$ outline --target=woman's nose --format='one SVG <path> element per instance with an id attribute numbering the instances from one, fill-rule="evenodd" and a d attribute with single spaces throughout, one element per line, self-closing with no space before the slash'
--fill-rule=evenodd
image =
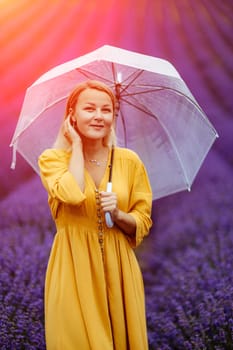
<path id="1" fill-rule="evenodd" d="M 96 109 L 95 114 L 95 119 L 98 120 L 102 120 L 103 119 L 101 109 Z"/>

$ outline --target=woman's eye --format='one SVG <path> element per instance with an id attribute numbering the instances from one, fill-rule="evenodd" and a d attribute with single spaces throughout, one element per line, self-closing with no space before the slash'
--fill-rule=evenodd
<path id="1" fill-rule="evenodd" d="M 104 108 L 103 110 L 102 108 L 102 112 L 106 113 L 110 113 L 113 111 L 109 108 Z"/>
<path id="2" fill-rule="evenodd" d="M 94 111 L 94 108 L 92 107 L 87 107 L 85 108 L 84 109 L 84 110 L 90 112 Z"/>

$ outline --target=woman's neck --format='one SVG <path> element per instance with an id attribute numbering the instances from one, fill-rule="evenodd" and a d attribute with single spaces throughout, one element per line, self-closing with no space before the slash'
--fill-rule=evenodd
<path id="1" fill-rule="evenodd" d="M 108 155 L 108 147 L 103 145 L 102 141 L 94 142 L 93 140 L 90 142 L 85 142 L 83 146 L 83 150 L 84 158 L 87 159 L 95 159 L 100 160 L 105 159 Z"/>

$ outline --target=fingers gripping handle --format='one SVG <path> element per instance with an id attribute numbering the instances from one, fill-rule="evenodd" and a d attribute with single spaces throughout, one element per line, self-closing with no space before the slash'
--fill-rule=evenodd
<path id="1" fill-rule="evenodd" d="M 105 219 L 107 227 L 112 228 L 114 224 L 112 220 L 111 215 L 109 212 L 106 212 L 105 215 Z M 107 186 L 107 190 L 105 191 L 110 192 L 112 191 L 112 183 L 110 182 L 108 182 Z"/>

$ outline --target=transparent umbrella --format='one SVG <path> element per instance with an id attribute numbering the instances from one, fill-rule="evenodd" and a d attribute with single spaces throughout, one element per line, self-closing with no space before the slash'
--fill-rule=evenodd
<path id="1" fill-rule="evenodd" d="M 126 147 L 136 151 L 146 166 L 153 190 L 153 200 L 190 188 L 210 148 L 218 135 L 214 128 L 173 65 L 165 60 L 111 46 L 106 45 L 101 48 L 51 69 L 32 84 L 27 90 L 21 112 L 11 144 L 13 151 L 12 169 L 16 165 L 16 152 L 20 153 L 33 168 L 37 172 L 39 172 L 37 161 L 41 152 L 47 148 L 51 148 L 56 137 L 64 115 L 66 99 L 73 88 L 79 83 L 85 80 L 92 79 L 103 81 L 115 91 L 120 106 L 116 124 L 116 133 L 119 146 Z"/>

